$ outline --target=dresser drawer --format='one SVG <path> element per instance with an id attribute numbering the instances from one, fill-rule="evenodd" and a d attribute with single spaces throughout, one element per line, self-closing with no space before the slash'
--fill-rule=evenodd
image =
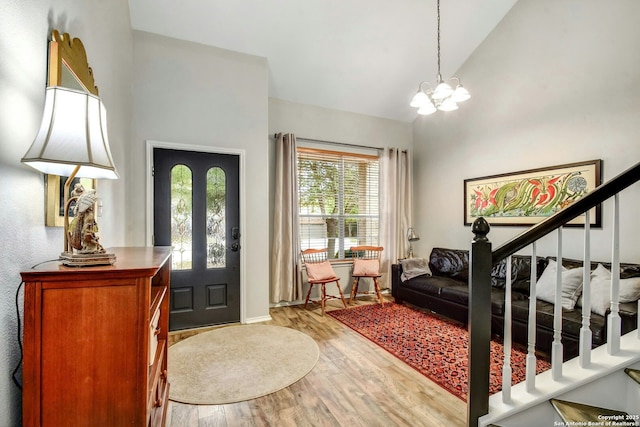
<path id="1" fill-rule="evenodd" d="M 160 319 L 161 310 L 160 306 L 158 306 L 151 319 L 149 326 L 149 358 L 148 362 L 151 366 L 154 362 L 156 352 L 158 343 L 158 336 L 160 333 L 159 319 Z"/>
<path id="2" fill-rule="evenodd" d="M 149 426 L 164 426 L 166 417 L 166 413 L 168 405 L 169 390 L 169 386 L 167 379 L 166 371 L 162 371 L 160 375 L 158 382 L 156 383 L 155 390 L 152 392 L 155 398 L 150 409 Z"/>

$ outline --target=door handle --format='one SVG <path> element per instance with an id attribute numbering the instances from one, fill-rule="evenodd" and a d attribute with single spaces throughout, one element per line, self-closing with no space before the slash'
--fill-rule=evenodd
<path id="1" fill-rule="evenodd" d="M 236 252 L 240 249 L 240 244 L 236 242 L 235 242 L 231 244 L 231 251 Z"/>
<path id="2" fill-rule="evenodd" d="M 236 240 L 239 239 L 240 236 L 239 229 L 238 227 L 232 227 L 231 231 L 231 235 L 232 239 Z"/>

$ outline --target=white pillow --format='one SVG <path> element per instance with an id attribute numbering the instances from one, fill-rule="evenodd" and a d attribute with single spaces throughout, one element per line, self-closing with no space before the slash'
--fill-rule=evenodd
<path id="1" fill-rule="evenodd" d="M 591 273 L 590 291 L 591 301 L 591 311 L 604 316 L 610 307 L 611 299 L 610 291 L 611 285 L 611 272 L 605 268 L 602 264 L 598 264 L 597 268 Z M 635 278 L 620 279 L 619 296 L 619 302 L 622 303 L 636 302 L 640 297 L 640 277 L 633 277 Z M 582 297 L 578 303 L 582 306 Z"/>
<path id="2" fill-rule="evenodd" d="M 562 265 L 562 292 L 561 303 L 563 307 L 569 310 L 573 310 L 580 295 L 582 290 L 583 274 L 583 268 L 567 269 Z M 554 260 L 550 260 L 540 278 L 536 283 L 536 298 L 554 304 L 556 291 L 556 272 L 557 264 Z"/>

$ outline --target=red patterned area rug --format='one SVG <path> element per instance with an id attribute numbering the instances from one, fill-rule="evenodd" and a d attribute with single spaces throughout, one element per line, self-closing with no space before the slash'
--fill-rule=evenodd
<path id="1" fill-rule="evenodd" d="M 468 330 L 459 324 L 426 312 L 416 310 L 406 306 L 393 303 L 385 303 L 384 306 L 376 304 L 326 312 L 331 316 L 343 323 L 389 352 L 459 398 L 466 401 L 468 382 L 467 362 L 468 348 Z M 490 395 L 500 391 L 502 386 L 503 344 L 492 340 L 491 344 Z M 518 349 L 512 349 L 511 357 L 512 377 L 512 385 L 524 381 L 526 374 L 526 353 Z M 550 368 L 550 362 L 538 359 L 536 371 L 540 373 Z"/>

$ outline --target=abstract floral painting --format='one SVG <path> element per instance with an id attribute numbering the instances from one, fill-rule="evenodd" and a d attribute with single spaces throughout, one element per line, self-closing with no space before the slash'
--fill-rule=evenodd
<path id="1" fill-rule="evenodd" d="M 469 226 L 477 217 L 484 217 L 490 224 L 501 225 L 532 225 L 550 216 L 569 205 L 595 188 L 600 184 L 600 159 L 586 162 L 576 163 L 464 180 L 465 214 L 465 224 Z M 590 224 L 596 227 L 600 227 L 600 206 L 590 211 Z M 584 215 L 574 219 L 570 225 L 582 225 L 586 219 Z"/>

